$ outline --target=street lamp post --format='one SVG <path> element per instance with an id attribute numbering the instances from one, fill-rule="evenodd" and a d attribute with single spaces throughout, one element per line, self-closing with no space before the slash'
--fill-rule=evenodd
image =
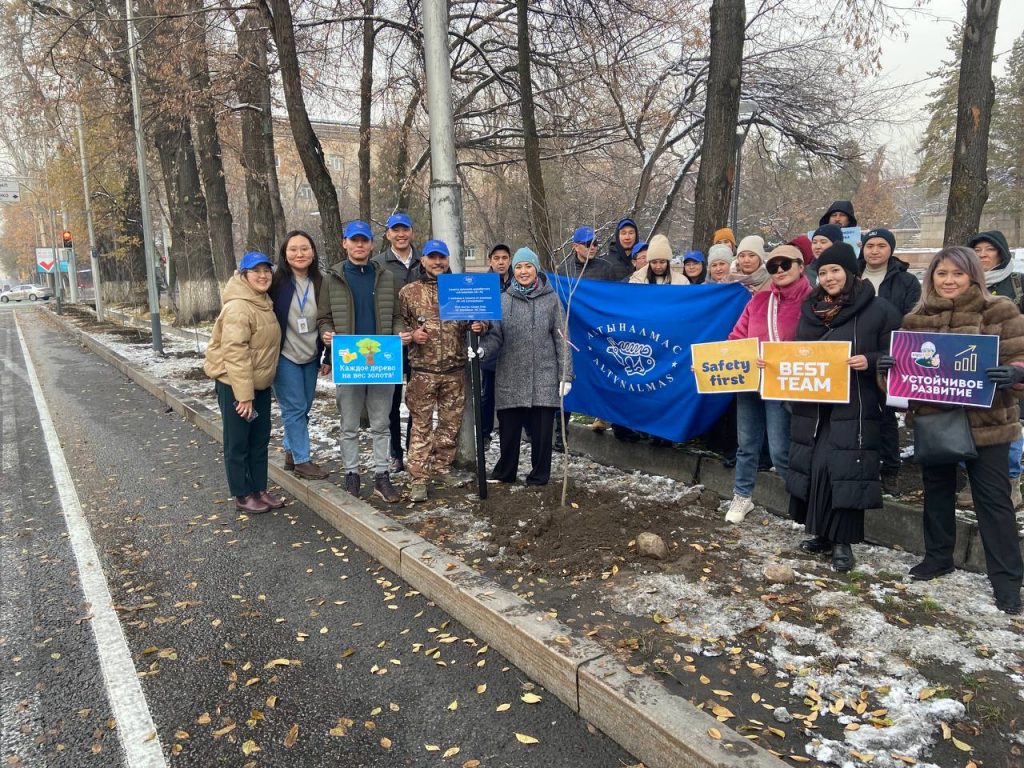
<path id="1" fill-rule="evenodd" d="M 742 99 L 739 104 L 739 119 L 736 134 L 736 150 L 735 171 L 730 221 L 731 227 L 734 232 L 737 230 L 742 160 L 742 151 L 746 138 L 754 119 L 760 110 L 758 103 L 753 100 Z"/>
<path id="2" fill-rule="evenodd" d="M 152 219 L 149 204 L 148 183 L 141 106 L 136 48 L 137 44 L 137 37 L 133 15 L 132 0 L 126 0 L 126 17 L 128 37 L 128 49 L 133 108 L 134 127 L 142 220 L 148 294 L 151 325 L 152 348 L 159 354 L 163 354 L 158 291 L 157 286 L 155 256 Z"/>

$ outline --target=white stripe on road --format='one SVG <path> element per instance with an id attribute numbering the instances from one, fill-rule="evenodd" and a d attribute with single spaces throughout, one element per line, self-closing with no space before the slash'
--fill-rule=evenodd
<path id="1" fill-rule="evenodd" d="M 108 697 L 117 723 L 117 730 L 129 768 L 161 768 L 166 766 L 161 745 L 118 618 L 116 614 L 98 555 L 66 462 L 23 335 L 15 315 L 15 323 L 25 362 L 26 371 L 36 405 L 45 442 L 85 597 L 93 616 L 91 622 Z"/>

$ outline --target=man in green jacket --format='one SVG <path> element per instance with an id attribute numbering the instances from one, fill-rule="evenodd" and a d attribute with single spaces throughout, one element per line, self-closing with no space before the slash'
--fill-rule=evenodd
<path id="1" fill-rule="evenodd" d="M 395 280 L 388 270 L 370 261 L 372 246 L 372 230 L 366 222 L 355 220 L 345 225 L 343 245 L 347 257 L 330 268 L 324 276 L 317 325 L 324 343 L 329 349 L 334 334 L 385 335 L 397 334 L 408 338 L 399 310 Z M 374 471 L 374 494 L 390 503 L 399 502 L 400 496 L 391 483 L 389 471 L 389 417 L 394 389 L 392 384 L 340 385 L 336 387 L 336 399 L 341 420 L 341 452 L 345 470 L 345 489 L 353 495 L 358 497 L 360 488 L 358 431 L 364 406 L 369 418 L 373 447 Z"/>

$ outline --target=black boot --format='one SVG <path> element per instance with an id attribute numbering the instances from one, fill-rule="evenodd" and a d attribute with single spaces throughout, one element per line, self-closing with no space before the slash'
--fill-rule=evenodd
<path id="1" fill-rule="evenodd" d="M 831 555 L 833 551 L 833 545 L 828 539 L 818 536 L 812 538 L 803 540 L 799 546 L 800 550 L 809 554 L 816 555 Z"/>
<path id="2" fill-rule="evenodd" d="M 856 566 L 851 544 L 834 543 L 833 547 L 832 558 L 832 568 L 837 572 L 849 572 Z"/>

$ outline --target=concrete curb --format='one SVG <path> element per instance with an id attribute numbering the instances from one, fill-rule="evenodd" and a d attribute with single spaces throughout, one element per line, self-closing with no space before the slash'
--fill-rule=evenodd
<path id="1" fill-rule="evenodd" d="M 680 697 L 671 694 L 654 679 L 629 673 L 625 666 L 596 643 L 488 579 L 387 516 L 326 481 L 306 482 L 285 469 L 275 456 L 268 469 L 273 480 L 378 561 L 455 618 L 573 710 L 652 768 L 778 768 L 783 762 Z M 74 325 L 51 313 L 54 320 L 80 339 L 85 347 L 218 442 L 222 439 L 219 415 L 197 400 L 134 368 L 128 360 L 102 345 Z M 721 736 L 716 739 L 709 734 L 713 727 Z"/>
<path id="2" fill-rule="evenodd" d="M 598 433 L 584 425 L 574 424 L 570 426 L 570 450 L 588 455 L 598 462 L 630 471 L 637 470 L 647 473 L 660 474 L 688 484 L 699 483 L 726 498 L 732 498 L 734 471 L 723 466 L 718 458 L 692 454 L 673 448 L 617 440 L 610 432 Z M 924 554 L 921 507 L 886 500 L 882 510 L 868 510 L 865 517 L 865 536 L 868 543 Z M 954 561 L 957 568 L 982 573 L 986 572 L 985 556 L 977 524 L 956 518 L 957 534 Z M 752 500 L 777 516 L 788 518 L 789 497 L 781 477 L 774 473 L 760 472 L 757 480 Z M 1024 554 L 1024 541 L 1020 543 Z"/>

